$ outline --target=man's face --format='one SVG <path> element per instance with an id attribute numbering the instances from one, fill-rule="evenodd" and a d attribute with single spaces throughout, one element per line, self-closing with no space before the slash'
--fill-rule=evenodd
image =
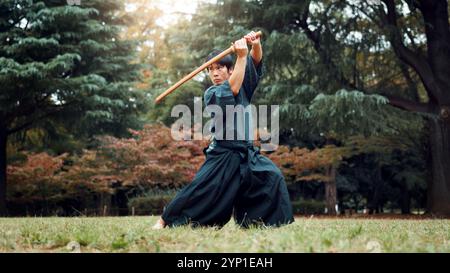
<path id="1" fill-rule="evenodd" d="M 214 63 L 208 67 L 208 74 L 210 78 L 214 85 L 218 85 L 222 84 L 227 80 L 228 80 L 231 75 L 233 70 L 231 68 L 230 70 L 225 66 L 218 63 Z"/>

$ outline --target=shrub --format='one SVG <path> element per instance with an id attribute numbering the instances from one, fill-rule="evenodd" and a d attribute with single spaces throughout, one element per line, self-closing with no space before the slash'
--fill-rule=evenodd
<path id="1" fill-rule="evenodd" d="M 111 137 L 105 137 L 101 139 L 103 144 L 99 150 L 84 150 L 80 156 L 64 154 L 59 156 L 53 156 L 46 153 L 33 154 L 29 153 L 24 154 L 24 160 L 8 166 L 8 213 L 14 215 L 35 214 L 46 215 L 80 213 L 86 209 L 93 210 L 102 209 L 105 204 L 110 208 L 118 203 L 126 207 L 127 201 L 125 195 L 118 196 L 118 192 L 130 191 L 134 189 L 169 188 L 179 188 L 191 182 L 204 160 L 203 148 L 207 146 L 207 141 L 172 141 L 170 129 L 161 125 L 146 125 L 142 131 L 131 131 L 133 137 L 128 139 L 118 139 Z M 138 210 L 142 209 L 147 212 L 159 213 L 170 198 L 166 196 L 162 199 L 158 194 L 144 197 L 151 200 L 150 204 L 160 203 L 149 209 L 146 201 L 134 201 L 137 205 L 133 206 Z"/>

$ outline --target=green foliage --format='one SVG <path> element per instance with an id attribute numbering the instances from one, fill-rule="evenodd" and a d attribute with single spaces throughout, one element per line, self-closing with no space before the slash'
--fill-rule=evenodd
<path id="1" fill-rule="evenodd" d="M 309 115 L 319 129 L 326 128 L 330 134 L 344 137 L 351 135 L 359 134 L 369 135 L 383 133 L 387 132 L 386 119 L 387 115 L 383 111 L 382 106 L 387 104 L 387 99 L 377 95 L 366 95 L 358 91 L 353 91 L 349 92 L 345 90 L 339 90 L 333 95 L 328 95 L 320 94 L 314 98 L 309 107 L 310 115 Z"/>
<path id="2" fill-rule="evenodd" d="M 52 126 L 63 126 L 76 135 L 89 137 L 96 134 L 111 133 L 117 135 L 125 135 L 128 128 L 138 128 L 140 124 L 138 114 L 147 108 L 143 93 L 134 86 L 139 79 L 138 65 L 131 62 L 134 56 L 134 43 L 130 40 L 120 39 L 119 35 L 128 20 L 125 15 L 117 16 L 116 12 L 124 8 L 123 4 L 112 1 L 89 1 L 80 6 L 68 5 L 66 1 L 8 1 L 2 1 L 0 48 L 0 84 L 3 88 L 0 100 L 0 116 L 7 122 L 5 126 L 10 130 L 34 127 L 50 130 Z"/>
<path id="3" fill-rule="evenodd" d="M 409 133 L 418 136 L 423 128 L 423 122 L 421 116 L 400 111 L 388 105 L 388 99 L 379 95 L 368 95 L 356 90 L 350 91 L 343 89 L 331 95 L 320 93 L 310 86 L 301 86 L 297 87 L 282 85 L 274 85 L 266 88 L 271 100 L 281 101 L 280 112 L 281 127 L 293 128 L 298 136 L 303 136 L 309 134 L 321 134 L 322 136 L 343 139 L 349 138 L 349 136 L 361 134 L 366 136 L 399 135 Z M 293 89 L 289 92 L 282 92 L 289 88 Z"/>
<path id="4" fill-rule="evenodd" d="M 164 123 L 167 127 L 171 125 L 179 118 L 178 116 L 174 117 L 171 116 L 171 112 L 174 106 L 182 104 L 188 106 L 193 115 L 194 111 L 194 97 L 200 97 L 201 101 L 203 98 L 203 91 L 202 86 L 199 82 L 191 81 L 178 88 L 176 92 L 172 94 L 165 98 L 162 102 L 157 105 L 153 105 L 151 111 L 149 111 L 148 118 L 155 121 Z M 202 110 L 204 106 L 202 102 Z M 194 118 L 192 114 L 192 122 Z"/>

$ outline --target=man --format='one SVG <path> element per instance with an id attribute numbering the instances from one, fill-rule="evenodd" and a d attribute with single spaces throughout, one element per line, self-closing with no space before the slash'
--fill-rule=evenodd
<path id="1" fill-rule="evenodd" d="M 236 120 L 231 124 L 226 124 L 226 112 L 221 116 L 213 116 L 214 124 L 211 129 L 213 139 L 210 145 L 204 150 L 206 160 L 190 184 L 183 188 L 166 207 L 161 217 L 153 228 L 157 229 L 167 227 L 171 227 L 189 224 L 193 226 L 212 226 L 221 227 L 227 223 L 233 214 L 237 224 L 245 228 L 256 225 L 273 226 L 279 226 L 293 222 L 292 208 L 284 178 L 280 170 L 267 158 L 261 155 L 249 136 L 249 122 L 245 123 L 244 131 L 236 129 Z M 234 67 L 231 56 L 227 56 L 208 67 L 208 74 L 214 85 L 205 91 L 204 100 L 206 105 L 219 105 L 224 111 L 227 105 L 235 106 L 240 104 L 244 107 L 250 104 L 254 92 L 262 74 L 262 48 L 260 39 L 253 31 L 234 43 L 236 58 Z M 223 119 L 224 130 L 218 128 L 217 124 L 218 119 Z M 216 51 L 208 55 L 209 60 L 221 52 Z M 229 140 L 226 134 L 227 130 L 232 133 L 233 139 Z M 247 43 L 251 44 L 252 48 L 249 55 Z"/>

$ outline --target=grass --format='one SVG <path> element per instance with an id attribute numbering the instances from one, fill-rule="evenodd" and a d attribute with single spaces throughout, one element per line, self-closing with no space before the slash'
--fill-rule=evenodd
<path id="1" fill-rule="evenodd" d="M 299 217 L 293 224 L 276 229 L 271 228 L 239 229 L 232 220 L 223 229 L 205 228 L 193 229 L 186 227 L 153 231 L 150 226 L 156 221 L 157 216 L 146 217 L 57 218 L 0 218 L 0 252 L 450 252 L 450 220 L 436 219 L 369 219 L 313 218 Z"/>

